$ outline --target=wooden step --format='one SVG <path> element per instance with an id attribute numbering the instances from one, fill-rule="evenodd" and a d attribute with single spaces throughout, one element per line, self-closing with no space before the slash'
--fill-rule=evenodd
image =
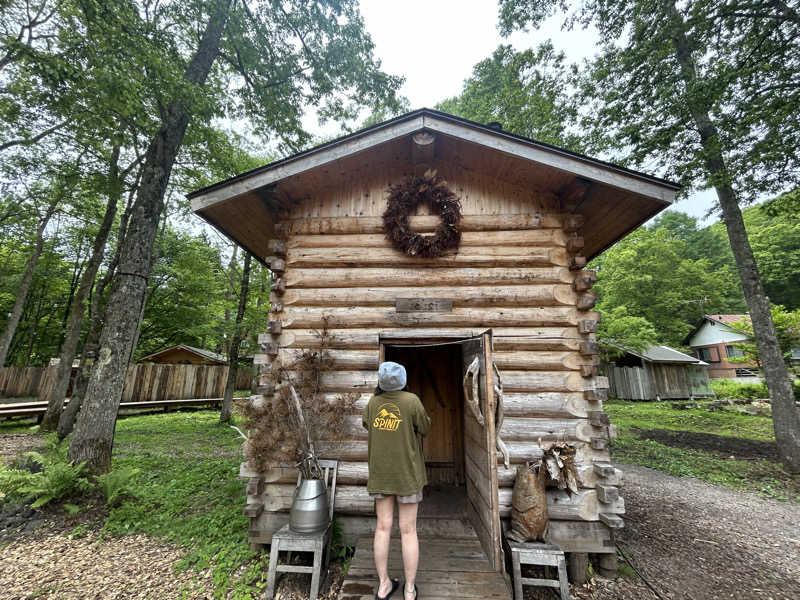
<path id="1" fill-rule="evenodd" d="M 420 597 L 428 599 L 479 598 L 507 600 L 511 598 L 510 589 L 502 573 L 494 572 L 476 536 L 473 531 L 469 536 L 419 536 L 420 555 L 417 582 Z M 351 564 L 338 600 L 370 600 L 374 598 L 377 584 L 373 556 L 373 539 L 370 535 L 359 538 Z M 393 538 L 390 543 L 389 570 L 391 576 L 403 579 L 403 569 L 400 540 Z M 424 521 L 435 522 L 435 518 Z M 420 519 L 418 526 L 424 522 Z"/>

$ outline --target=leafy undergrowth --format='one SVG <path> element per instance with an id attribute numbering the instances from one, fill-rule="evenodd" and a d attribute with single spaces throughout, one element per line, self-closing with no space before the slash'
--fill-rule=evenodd
<path id="1" fill-rule="evenodd" d="M 247 540 L 247 517 L 241 514 L 245 499 L 244 486 L 237 476 L 241 454 L 241 441 L 235 431 L 218 423 L 219 413 L 214 411 L 196 411 L 140 416 L 118 420 L 113 459 L 114 469 L 137 469 L 132 482 L 136 490 L 136 498 L 127 500 L 110 510 L 103 530 L 110 534 L 142 533 L 161 537 L 189 549 L 188 554 L 175 566 L 179 569 L 212 570 L 216 597 L 250 598 L 263 593 L 268 556 L 249 551 Z"/>
<path id="2" fill-rule="evenodd" d="M 800 481 L 787 473 L 777 461 L 760 458 L 753 458 L 740 454 L 728 456 L 704 447 L 694 447 L 697 436 L 687 435 L 685 444 L 679 446 L 674 443 L 667 445 L 648 438 L 648 432 L 663 430 L 698 433 L 716 437 L 729 438 L 734 446 L 737 439 L 761 442 L 774 442 L 771 418 L 725 412 L 713 412 L 701 409 L 675 410 L 666 402 L 630 402 L 611 400 L 604 405 L 613 422 L 618 428 L 618 436 L 612 443 L 613 460 L 653 468 L 678 476 L 694 477 L 713 483 L 758 493 L 763 496 L 781 500 L 800 501 Z"/>

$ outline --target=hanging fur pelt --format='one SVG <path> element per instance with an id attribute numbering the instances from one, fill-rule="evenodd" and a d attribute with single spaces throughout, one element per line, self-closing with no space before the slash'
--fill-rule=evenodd
<path id="1" fill-rule="evenodd" d="M 547 537 L 549 519 L 545 486 L 546 470 L 540 463 L 528 463 L 518 466 L 512 496 L 511 528 L 507 535 L 511 539 L 518 542 L 545 541 Z"/>

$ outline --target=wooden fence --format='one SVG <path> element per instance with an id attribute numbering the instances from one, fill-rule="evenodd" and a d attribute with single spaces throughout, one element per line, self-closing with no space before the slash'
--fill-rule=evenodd
<path id="1" fill-rule="evenodd" d="M 123 391 L 122 402 L 130 402 L 189 399 L 194 398 L 215 398 L 223 396 L 228 372 L 228 366 L 138 364 L 128 366 Z M 49 387 L 53 382 L 56 367 L 8 367 L 0 368 L 0 396 L 11 397 L 44 397 Z M 252 370 L 247 366 L 241 366 L 237 373 L 236 389 L 247 389 L 251 388 Z"/>
<path id="2" fill-rule="evenodd" d="M 606 372 L 609 378 L 609 394 L 619 399 L 642 400 L 671 399 L 714 396 L 710 384 L 707 367 L 698 365 L 646 363 L 644 367 L 619 367 L 612 363 L 606 366 Z"/>

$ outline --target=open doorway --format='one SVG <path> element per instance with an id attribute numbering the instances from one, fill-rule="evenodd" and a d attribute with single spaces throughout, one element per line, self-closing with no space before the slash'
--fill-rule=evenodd
<path id="1" fill-rule="evenodd" d="M 463 366 L 462 347 L 460 343 L 449 343 L 430 345 L 417 345 L 393 343 L 384 345 L 384 360 L 397 362 L 405 367 L 407 372 L 407 390 L 419 396 L 432 422 L 430 431 L 423 442 L 423 453 L 425 458 L 428 481 L 424 500 L 420 507 L 420 516 L 429 517 L 458 518 L 466 515 L 466 502 L 464 448 L 464 432 L 462 374 Z"/>

